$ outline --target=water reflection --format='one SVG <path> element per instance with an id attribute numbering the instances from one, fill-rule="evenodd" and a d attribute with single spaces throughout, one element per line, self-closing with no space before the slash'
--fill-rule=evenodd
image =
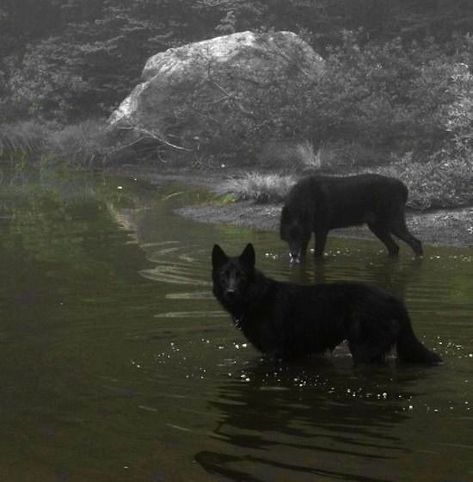
<path id="1" fill-rule="evenodd" d="M 195 459 L 209 472 L 240 480 L 293 480 L 290 474 L 305 474 L 308 480 L 315 476 L 339 480 L 382 481 L 398 479 L 386 475 L 386 464 L 388 460 L 394 465 L 409 449 L 399 431 L 393 429 L 409 419 L 408 412 L 417 395 L 414 388 L 418 380 L 434 376 L 431 372 L 415 369 L 398 372 L 395 367 L 362 367 L 352 373 L 348 357 L 338 357 L 335 362 L 322 358 L 303 363 L 287 365 L 262 359 L 250 362 L 236 379 L 220 386 L 217 400 L 209 403 L 222 414 L 214 432 L 218 440 L 225 442 L 220 451 L 198 451 Z M 246 472 L 238 468 L 248 466 Z M 307 480 L 298 476 L 296 480 Z"/>
<path id="2" fill-rule="evenodd" d="M 422 272 L 423 259 L 419 257 L 415 257 L 401 260 L 396 258 L 386 256 L 382 256 L 368 261 L 362 268 L 357 268 L 363 271 L 363 276 L 356 276 L 355 280 L 362 279 L 367 282 L 382 288 L 401 298 L 407 293 L 410 284 L 417 284 Z M 293 282 L 310 283 L 314 282 L 319 283 L 323 283 L 334 281 L 333 275 L 334 269 L 338 272 L 337 267 L 338 260 L 328 257 L 327 258 L 315 259 L 307 265 L 300 265 L 295 269 L 291 269 L 291 279 Z M 348 277 L 347 275 L 344 279 L 348 279 L 353 278 L 353 270 Z M 351 260 L 349 265 L 353 266 L 357 261 Z"/>

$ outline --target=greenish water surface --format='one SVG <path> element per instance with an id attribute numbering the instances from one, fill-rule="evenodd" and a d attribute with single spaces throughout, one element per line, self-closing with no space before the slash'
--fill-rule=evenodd
<path id="1" fill-rule="evenodd" d="M 173 214 L 173 209 L 209 198 L 207 194 L 178 185 L 150 186 L 126 179 L 50 175 L 32 179 L 4 180 L 0 192 L 0 481 L 81 481 L 335 481 L 473 481 L 473 250 L 427 246 L 423 260 L 415 260 L 405 245 L 398 261 L 388 260 L 379 242 L 330 238 L 325 263 L 316 266 L 311 259 L 304 267 L 289 268 L 285 246 L 275 233 L 196 223 Z M 444 365 L 432 368 L 397 365 L 393 359 L 385 366 L 354 368 L 347 350 L 343 345 L 327 358 L 287 364 L 264 360 L 248 345 L 212 297 L 210 281 L 210 250 L 216 241 L 229 253 L 239 253 L 250 240 L 256 247 L 258 267 L 274 278 L 304 283 L 342 279 L 361 280 L 381 286 L 405 298 L 418 336 L 445 359 Z"/>

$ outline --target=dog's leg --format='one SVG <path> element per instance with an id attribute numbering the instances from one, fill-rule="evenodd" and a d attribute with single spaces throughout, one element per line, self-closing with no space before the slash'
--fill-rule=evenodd
<path id="1" fill-rule="evenodd" d="M 314 234 L 315 234 L 315 243 L 314 256 L 318 257 L 322 256 L 324 251 L 327 239 L 328 231 L 328 230 L 321 229 L 317 229 Z"/>
<path id="2" fill-rule="evenodd" d="M 363 343 L 361 344 L 349 342 L 348 345 L 353 358 L 354 364 L 367 363 L 381 363 L 385 362 L 386 355 L 389 350 L 384 348 L 385 347 L 374 346 L 368 343 Z"/>
<path id="3" fill-rule="evenodd" d="M 415 237 L 409 232 L 405 222 L 404 215 L 402 218 L 394 223 L 391 228 L 391 232 L 400 239 L 407 243 L 412 249 L 417 256 L 423 256 L 423 250 L 421 241 Z"/>
<path id="4" fill-rule="evenodd" d="M 369 228 L 383 243 L 386 247 L 390 256 L 397 256 L 399 252 L 399 246 L 395 242 L 391 236 L 389 231 L 386 225 L 378 223 L 368 223 Z"/>

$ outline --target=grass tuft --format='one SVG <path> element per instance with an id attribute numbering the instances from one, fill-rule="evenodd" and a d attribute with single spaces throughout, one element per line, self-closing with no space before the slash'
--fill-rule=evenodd
<path id="1" fill-rule="evenodd" d="M 47 129 L 39 123 L 32 121 L 24 121 L 11 124 L 0 124 L 0 156 L 4 156 L 10 153 L 14 153 L 21 151 L 31 155 L 40 152 L 44 146 L 47 138 Z"/>
<path id="2" fill-rule="evenodd" d="M 107 131 L 105 122 L 98 120 L 88 120 L 77 124 L 69 125 L 59 130 L 51 132 L 48 141 L 47 150 L 54 158 L 64 160 L 67 164 L 82 168 L 89 168 L 105 163 L 107 159 L 108 148 Z"/>
<path id="3" fill-rule="evenodd" d="M 287 193 L 294 183 L 296 179 L 291 175 L 267 174 L 263 174 L 256 172 L 248 172 L 242 176 L 233 178 L 226 181 L 219 190 L 221 194 L 231 195 L 238 200 L 253 200 L 260 203 L 281 202 L 285 197 Z"/>
<path id="4" fill-rule="evenodd" d="M 296 157 L 304 168 L 311 169 L 320 169 L 322 166 L 322 151 L 320 147 L 316 153 L 313 145 L 310 141 L 306 140 L 296 144 L 294 148 Z"/>

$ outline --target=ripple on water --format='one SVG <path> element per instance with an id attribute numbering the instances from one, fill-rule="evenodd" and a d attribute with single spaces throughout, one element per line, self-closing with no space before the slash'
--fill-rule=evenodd
<path id="1" fill-rule="evenodd" d="M 209 289 L 204 291 L 180 292 L 170 293 L 166 293 L 165 297 L 170 300 L 194 300 L 213 299 L 213 294 Z"/>
<path id="2" fill-rule="evenodd" d="M 157 250 L 155 245 L 147 251 L 147 259 L 155 265 L 151 268 L 141 270 L 140 273 L 144 278 L 164 283 L 182 286 L 186 285 L 210 287 L 208 260 L 203 261 L 199 254 L 202 250 L 192 246 L 184 246 L 178 241 L 172 241 L 172 247 L 158 248 Z M 194 299 L 199 295 L 193 292 L 192 296 Z M 166 296 L 172 297 L 172 294 L 167 293 Z M 185 294 L 181 293 L 180 296 L 185 297 Z M 190 250 L 195 249 L 195 254 Z"/>
<path id="3" fill-rule="evenodd" d="M 175 311 L 155 314 L 153 318 L 182 318 L 186 319 L 193 318 L 222 318 L 222 311 L 200 311 L 194 310 L 192 311 Z"/>

